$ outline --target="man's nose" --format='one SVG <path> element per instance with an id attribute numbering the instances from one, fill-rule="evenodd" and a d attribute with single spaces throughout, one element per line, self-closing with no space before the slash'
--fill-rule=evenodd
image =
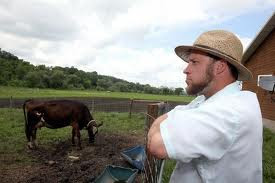
<path id="1" fill-rule="evenodd" d="M 190 70 L 189 63 L 183 71 L 184 74 L 186 74 L 190 73 Z"/>

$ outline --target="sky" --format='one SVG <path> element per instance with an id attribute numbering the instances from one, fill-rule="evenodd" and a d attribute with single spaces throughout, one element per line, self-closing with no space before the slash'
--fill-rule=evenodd
<path id="1" fill-rule="evenodd" d="M 165 86 L 171 88 L 186 87 L 183 71 L 187 64 L 174 54 L 174 47 L 181 45 L 192 45 L 195 40 L 202 32 L 215 29 L 223 29 L 233 32 L 240 38 L 245 50 L 253 40 L 275 10 L 275 0 L 165 0 L 46 0 L 0 0 L 0 48 L 11 53 L 32 64 L 37 65 L 72 67 L 88 72 L 96 71 L 98 74 L 112 76 L 135 83 L 148 84 L 152 86 L 161 87 Z"/>

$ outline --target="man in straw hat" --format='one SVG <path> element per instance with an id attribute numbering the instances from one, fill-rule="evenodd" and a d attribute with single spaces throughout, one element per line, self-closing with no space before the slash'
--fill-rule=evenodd
<path id="1" fill-rule="evenodd" d="M 241 62 L 243 50 L 241 42 L 233 33 L 222 30 L 214 30 L 203 33 L 199 36 L 192 46 L 179 46 L 175 48 L 176 54 L 189 64 L 183 71 L 186 75 L 187 93 L 191 95 L 198 95 L 192 102 L 185 106 L 178 106 L 174 109 L 156 119 L 153 123 L 148 134 L 148 143 L 147 147 L 150 153 L 159 158 L 168 158 L 178 160 L 169 182 L 198 183 L 262 183 L 262 118 L 260 109 L 256 94 L 249 91 L 241 91 L 237 81 L 244 81 L 252 78 L 252 74 Z"/>

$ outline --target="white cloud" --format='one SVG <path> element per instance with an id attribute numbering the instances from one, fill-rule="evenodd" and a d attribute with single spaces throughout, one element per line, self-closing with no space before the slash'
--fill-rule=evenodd
<path id="1" fill-rule="evenodd" d="M 103 51 L 97 56 L 95 61 L 91 62 L 81 68 L 84 70 L 95 70 L 102 74 L 107 75 L 112 72 L 114 76 L 120 78 L 124 78 L 126 75 L 130 81 L 135 82 L 144 83 L 149 83 L 154 86 L 167 86 L 171 87 L 175 86 L 182 87 L 184 86 L 184 77 L 182 71 L 184 62 L 179 59 L 171 50 L 167 51 L 163 49 L 159 48 L 154 49 L 150 51 L 144 50 L 135 50 L 118 46 L 112 46 L 107 49 Z M 105 51 L 109 54 L 103 54 Z"/>
<path id="2" fill-rule="evenodd" d="M 252 41 L 252 38 L 247 38 L 245 37 L 241 38 L 239 37 L 239 38 L 241 41 L 243 45 L 243 51 L 245 51 L 248 47 Z"/>
<path id="3" fill-rule="evenodd" d="M 185 64 L 175 55 L 173 50 L 181 36 L 182 31 L 187 35 L 188 41 L 196 39 L 192 33 L 187 34 L 188 31 L 192 31 L 201 24 L 220 24 L 231 19 L 253 11 L 262 11 L 275 6 L 274 0 L 263 1 L 257 0 L 225 0 L 221 1 L 217 0 L 204 1 L 200 0 L 185 1 L 179 0 L 119 0 L 115 1 L 107 0 L 81 0 L 77 1 L 65 0 L 31 0 L 27 1 L 15 0 L 1 0 L 0 9 L 0 47 L 34 64 L 44 64 L 48 66 L 55 66 L 74 67 L 87 71 L 96 71 L 100 74 L 110 75 L 134 82 L 156 86 L 182 87 L 185 85 L 182 71 Z M 245 48 L 253 38 L 243 36 L 241 32 L 237 32 Z"/>
<path id="4" fill-rule="evenodd" d="M 0 14 L 1 32 L 12 34 L 26 38 L 34 38 L 42 40 L 49 40 L 56 41 L 68 39 L 73 38 L 77 32 L 79 30 L 75 21 L 68 12 L 64 11 L 62 6 L 54 6 L 48 3 L 33 0 L 31 1 L 26 1 L 14 0 L 4 4 L 6 6 L 0 5 Z"/>

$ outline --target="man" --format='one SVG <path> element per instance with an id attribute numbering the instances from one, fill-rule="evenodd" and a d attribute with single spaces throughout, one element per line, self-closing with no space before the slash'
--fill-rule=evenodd
<path id="1" fill-rule="evenodd" d="M 148 134 L 148 143 L 147 147 L 150 153 L 159 158 L 168 158 L 178 160 L 169 182 L 198 183 L 262 183 L 262 118 L 260 109 L 256 94 L 249 91 L 241 91 L 239 86 L 236 80 L 242 81 L 251 79 L 252 75 L 250 71 L 241 64 L 243 49 L 240 40 L 231 32 L 220 30 L 215 30 L 202 33 L 192 46 L 179 46 L 174 49 L 178 56 L 188 63 L 184 71 L 186 75 L 187 93 L 191 95 L 199 95 L 191 103 L 185 106 L 178 106 L 174 109 L 156 119 L 153 123 Z"/>

